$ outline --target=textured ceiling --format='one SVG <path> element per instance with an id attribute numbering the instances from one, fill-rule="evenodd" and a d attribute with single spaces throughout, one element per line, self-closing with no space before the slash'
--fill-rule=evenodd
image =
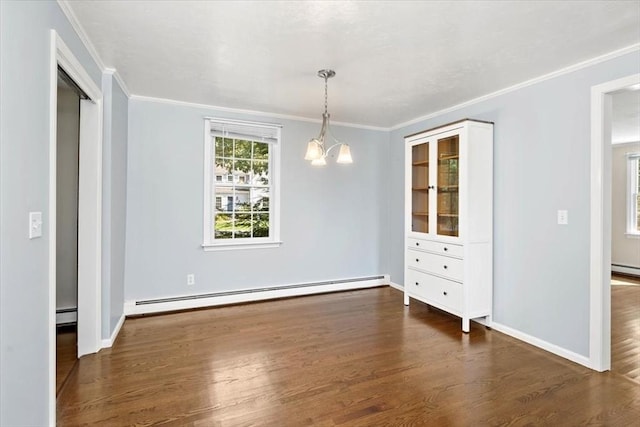
<path id="1" fill-rule="evenodd" d="M 320 119 L 323 107 L 323 81 L 315 75 L 321 68 L 334 68 L 338 74 L 329 83 L 329 110 L 334 121 L 381 127 L 390 127 L 560 69 L 640 42 L 640 1 L 424 1 L 214 1 L 69 1 L 68 4 L 106 66 L 117 69 L 132 94 L 227 107 Z"/>

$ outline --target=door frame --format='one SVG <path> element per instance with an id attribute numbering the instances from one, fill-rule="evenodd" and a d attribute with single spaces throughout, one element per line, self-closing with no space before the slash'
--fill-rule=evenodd
<path id="1" fill-rule="evenodd" d="M 590 291 L 589 362 L 592 369 L 603 372 L 611 369 L 611 290 L 610 285 L 611 265 L 611 134 L 612 104 L 611 93 L 636 84 L 640 84 L 640 74 L 635 74 L 591 87 L 591 162 L 590 251 Z"/>
<path id="2" fill-rule="evenodd" d="M 56 415 L 56 217 L 57 145 L 57 86 L 58 66 L 60 66 L 87 95 L 89 99 L 80 101 L 79 158 L 78 219 L 78 302 L 77 306 L 78 344 L 78 356 L 97 352 L 101 347 L 101 251 L 102 171 L 102 92 L 54 29 L 51 30 L 50 51 L 50 66 L 49 165 L 49 218 L 47 223 L 49 234 L 48 263 L 49 311 L 48 315 L 49 323 L 49 425 L 55 425 Z"/>

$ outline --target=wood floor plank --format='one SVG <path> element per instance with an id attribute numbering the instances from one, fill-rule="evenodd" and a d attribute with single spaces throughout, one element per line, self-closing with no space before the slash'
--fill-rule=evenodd
<path id="1" fill-rule="evenodd" d="M 239 426 L 319 426 L 436 425 L 440 426 L 611 425 L 633 425 L 640 417 L 640 388 L 637 383 L 614 373 L 597 373 L 474 323 L 469 334 L 460 332 L 459 319 L 415 301 L 409 308 L 402 305 L 402 292 L 386 287 L 358 291 L 330 294 L 138 318 L 127 319 L 113 348 L 81 358 L 58 401 L 58 424 L 64 426 L 90 425 Z"/>

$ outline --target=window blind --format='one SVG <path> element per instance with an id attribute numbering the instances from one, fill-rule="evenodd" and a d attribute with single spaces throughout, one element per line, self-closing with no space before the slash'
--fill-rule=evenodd
<path id="1" fill-rule="evenodd" d="M 278 142 L 280 133 L 281 125 L 275 124 L 256 122 L 250 122 L 234 120 L 214 118 L 208 118 L 209 123 L 212 136 L 220 136 L 228 138 L 251 140 L 274 144 Z"/>

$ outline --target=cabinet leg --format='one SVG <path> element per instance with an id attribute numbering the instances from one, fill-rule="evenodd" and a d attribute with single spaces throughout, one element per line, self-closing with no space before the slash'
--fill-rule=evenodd
<path id="1" fill-rule="evenodd" d="M 409 306 L 409 297 L 405 292 L 404 297 L 404 304 L 405 306 Z"/>
<path id="2" fill-rule="evenodd" d="M 468 318 L 464 318 L 463 316 L 462 321 L 462 328 L 463 332 L 468 333 L 469 333 L 470 329 L 470 319 Z"/>
<path id="3" fill-rule="evenodd" d="M 492 317 L 491 315 L 487 315 L 485 318 L 485 327 L 488 329 L 492 329 Z"/>

